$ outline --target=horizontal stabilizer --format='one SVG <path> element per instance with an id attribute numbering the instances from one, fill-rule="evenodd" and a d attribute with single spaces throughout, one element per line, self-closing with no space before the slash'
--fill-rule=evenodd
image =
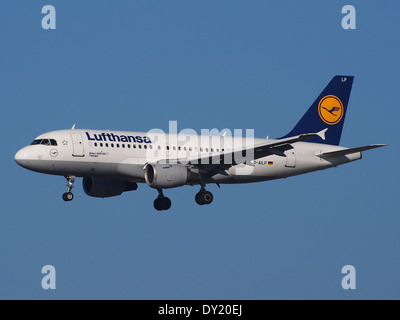
<path id="1" fill-rule="evenodd" d="M 335 151 L 323 153 L 316 155 L 319 157 L 325 157 L 342 156 L 355 153 L 364 151 L 377 148 L 386 146 L 386 144 L 375 144 L 373 145 L 365 146 L 361 147 L 346 149 Z"/>
<path id="2" fill-rule="evenodd" d="M 322 140 L 326 140 L 326 136 L 325 134 L 328 130 L 328 128 L 327 128 L 323 130 L 322 130 L 316 134 L 318 135 L 316 136 L 319 136 Z"/>

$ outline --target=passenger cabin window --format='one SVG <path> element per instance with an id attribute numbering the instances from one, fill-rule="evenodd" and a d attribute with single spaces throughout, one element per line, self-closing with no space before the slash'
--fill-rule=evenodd
<path id="1" fill-rule="evenodd" d="M 57 146 L 57 144 L 56 140 L 52 139 L 38 139 L 34 140 L 31 144 L 32 145 L 38 145 Z"/>

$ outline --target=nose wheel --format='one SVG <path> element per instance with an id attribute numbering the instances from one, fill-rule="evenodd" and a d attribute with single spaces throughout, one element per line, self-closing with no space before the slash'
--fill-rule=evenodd
<path id="1" fill-rule="evenodd" d="M 66 177 L 67 181 L 68 192 L 67 192 L 62 195 L 62 199 L 67 202 L 72 201 L 74 198 L 74 196 L 72 192 L 71 192 L 74 186 L 73 184 L 74 184 L 76 177 L 74 176 L 68 176 Z"/>
<path id="2" fill-rule="evenodd" d="M 65 192 L 67 193 L 64 193 L 62 197 L 64 201 L 68 202 L 73 200 L 74 196 L 73 193 L 69 192 Z"/>
<path id="3" fill-rule="evenodd" d="M 162 191 L 163 190 L 158 190 L 159 194 L 158 198 L 154 200 L 154 208 L 158 211 L 165 211 L 170 209 L 172 204 L 171 200 L 167 197 L 165 197 Z"/>

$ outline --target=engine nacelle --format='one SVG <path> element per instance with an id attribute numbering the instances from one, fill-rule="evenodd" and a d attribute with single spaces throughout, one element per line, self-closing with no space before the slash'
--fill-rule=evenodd
<path id="1" fill-rule="evenodd" d="M 84 192 L 88 195 L 92 197 L 103 198 L 118 196 L 124 192 L 129 191 L 136 190 L 138 186 L 134 183 L 118 180 L 112 179 L 108 179 L 92 178 L 85 177 L 83 180 L 83 186 Z"/>
<path id="2" fill-rule="evenodd" d="M 178 164 L 161 164 L 157 163 L 155 164 L 148 164 L 145 169 L 145 181 L 150 187 L 158 189 L 162 189 L 178 187 L 182 186 L 186 184 L 194 183 L 198 183 L 200 180 L 200 174 L 192 171 L 188 168 L 182 165 Z"/>

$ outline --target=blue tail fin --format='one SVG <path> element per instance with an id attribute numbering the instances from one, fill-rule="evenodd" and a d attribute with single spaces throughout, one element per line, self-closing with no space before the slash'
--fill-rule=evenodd
<path id="1" fill-rule="evenodd" d="M 339 145 L 348 104 L 349 99 L 354 77 L 350 76 L 335 76 L 315 101 L 290 133 L 282 138 L 299 135 L 305 133 L 315 133 L 327 128 L 328 128 L 325 141 L 318 137 L 307 141 L 310 142 L 323 143 L 333 145 Z"/>

